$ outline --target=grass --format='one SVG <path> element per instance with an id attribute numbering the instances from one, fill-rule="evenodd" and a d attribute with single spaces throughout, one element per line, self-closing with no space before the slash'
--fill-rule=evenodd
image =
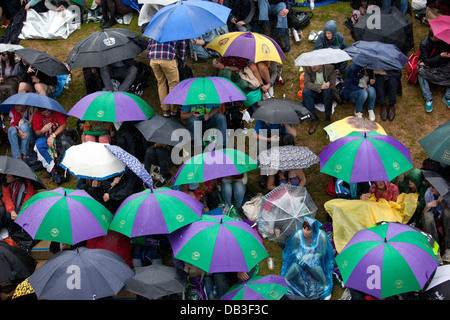
<path id="1" fill-rule="evenodd" d="M 444 89 L 439 87 L 432 87 L 432 91 L 435 97 L 435 105 L 432 113 L 426 113 L 424 109 L 424 103 L 419 86 L 406 83 L 405 77 L 406 67 L 402 78 L 403 90 L 403 95 L 397 97 L 397 114 L 394 121 L 381 121 L 378 114 L 379 106 L 375 108 L 377 120 L 389 134 L 399 140 L 409 148 L 415 167 L 421 167 L 422 162 L 427 156 L 417 141 L 432 131 L 439 125 L 447 120 L 449 110 L 442 100 Z M 312 30 L 320 31 L 328 20 L 333 19 L 338 23 L 338 31 L 345 36 L 348 46 L 353 42 L 349 30 L 342 24 L 352 12 L 348 1 L 315 8 L 311 24 L 303 30 L 303 40 L 299 43 L 295 43 L 291 37 L 291 51 L 285 54 L 287 59 L 283 65 L 282 75 L 285 82 L 284 86 L 275 86 L 275 98 L 281 98 L 284 94 L 287 99 L 298 100 L 297 93 L 299 86 L 299 67 L 294 66 L 294 61 L 301 53 L 313 50 L 313 44 L 307 41 L 307 37 Z M 46 51 L 50 54 L 64 61 L 75 44 L 89 34 L 100 30 L 99 24 L 89 23 L 83 23 L 80 30 L 75 31 L 68 39 L 56 40 L 23 40 L 19 43 L 25 47 L 31 47 Z M 318 166 L 306 171 L 307 181 L 306 187 L 319 208 L 316 217 L 321 223 L 326 223 L 325 218 L 326 214 L 323 204 L 331 199 L 325 192 L 329 180 L 328 176 L 320 173 Z M 323 129 L 324 121 L 322 121 L 314 135 L 308 135 L 308 123 L 297 126 L 296 144 L 308 147 L 317 154 L 329 143 L 326 133 Z M 72 74 L 72 85 L 64 91 L 58 100 L 67 111 L 80 99 L 86 94 L 81 69 L 73 69 Z M 264 244 L 269 254 L 275 261 L 275 270 L 268 270 L 266 260 L 260 262 L 261 274 L 280 273 L 282 263 L 281 250 L 278 244 L 265 240 Z M 143 98 L 157 113 L 161 114 L 157 92 L 156 81 L 153 74 L 150 78 L 150 86 L 144 90 Z M 214 71 L 210 61 L 196 62 L 189 57 L 188 64 L 192 69 L 195 76 L 211 76 Z M 409 54 L 416 52 L 420 41 L 428 31 L 428 27 L 419 23 L 414 17 L 408 16 L 413 21 L 415 46 Z M 354 106 L 350 104 L 339 104 L 332 117 L 334 121 L 353 114 Z M 258 173 L 250 172 L 249 187 L 255 193 L 260 192 L 257 182 Z M 136 12 L 130 25 L 126 26 L 117 25 L 114 27 L 124 27 L 141 34 L 137 25 L 138 15 Z M 45 171 L 40 171 L 39 175 L 50 190 L 58 186 L 51 180 L 46 177 Z M 339 285 L 335 285 L 332 299 L 339 299 L 342 294 L 343 290 Z M 70 188 L 75 188 L 76 179 L 72 177 L 62 186 Z M 144 51 L 136 59 L 148 63 Z M 77 119 L 69 119 L 69 126 L 74 127 Z M 6 152 L 6 146 L 2 145 L 2 152 Z M 319 114 L 320 119 L 324 120 L 324 114 Z M 87 1 L 89 7 L 92 2 Z M 309 10 L 308 7 L 301 10 Z"/>

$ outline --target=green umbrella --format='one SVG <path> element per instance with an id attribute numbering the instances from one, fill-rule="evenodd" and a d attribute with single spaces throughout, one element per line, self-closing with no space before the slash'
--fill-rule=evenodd
<path id="1" fill-rule="evenodd" d="M 426 152 L 431 159 L 444 164 L 450 165 L 450 121 L 445 122 L 447 123 L 442 124 L 437 128 L 429 134 L 418 141 L 422 147 Z"/>
<path id="2" fill-rule="evenodd" d="M 233 149 L 220 149 L 209 152 L 206 152 L 192 157 L 183 164 L 175 175 L 173 181 L 175 185 L 178 185 L 192 183 L 199 183 L 223 177 L 238 175 L 258 168 L 257 162 L 241 151 Z"/>
<path id="3" fill-rule="evenodd" d="M 221 300 L 280 300 L 284 294 L 288 291 L 288 286 L 283 276 L 275 275 L 268 275 L 266 276 L 254 276 L 248 280 L 242 283 L 235 284 L 222 296 Z"/>

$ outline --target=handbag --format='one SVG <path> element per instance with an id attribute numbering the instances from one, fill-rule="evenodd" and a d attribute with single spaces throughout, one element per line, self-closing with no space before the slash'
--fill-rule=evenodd
<path id="1" fill-rule="evenodd" d="M 248 83 L 248 87 L 252 90 L 254 90 L 260 87 L 260 84 L 258 80 L 254 75 L 250 68 L 247 65 L 243 70 L 239 70 L 239 75 L 241 78 L 242 79 L 247 81 Z"/>
<path id="2" fill-rule="evenodd" d="M 289 28 L 293 28 L 296 30 L 301 30 L 303 29 L 310 24 L 310 21 L 313 15 L 313 13 L 304 11 L 297 10 L 291 9 L 293 10 L 290 10 L 287 16 L 288 22 L 288 26 Z"/>

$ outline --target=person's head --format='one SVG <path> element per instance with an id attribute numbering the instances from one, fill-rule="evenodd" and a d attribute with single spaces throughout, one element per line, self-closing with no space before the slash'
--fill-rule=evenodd
<path id="1" fill-rule="evenodd" d="M 428 35 L 430 39 L 434 42 L 439 42 L 440 40 L 439 38 L 435 37 L 434 33 L 432 29 L 433 28 L 429 28 Z"/>
<path id="2" fill-rule="evenodd" d="M 439 193 L 433 185 L 429 184 L 429 187 L 430 191 L 433 195 L 438 197 L 439 196 L 441 195 Z"/>
<path id="3" fill-rule="evenodd" d="M 312 71 L 315 72 L 321 72 L 323 68 L 323 65 L 314 65 L 316 66 L 311 66 Z"/>
<path id="4" fill-rule="evenodd" d="M 307 238 L 311 237 L 311 226 L 306 219 L 305 219 L 303 223 L 303 233 L 305 238 Z"/>
<path id="5" fill-rule="evenodd" d="M 327 39 L 331 41 L 334 36 L 336 36 L 337 32 L 337 25 L 336 21 L 332 20 L 330 20 L 325 24 L 324 28 L 323 32 L 324 32 Z"/>
<path id="6" fill-rule="evenodd" d="M 18 112 L 20 113 L 25 111 L 27 107 L 26 105 L 22 105 L 16 104 L 18 105 L 14 105 L 14 109 Z"/>
<path id="7" fill-rule="evenodd" d="M 325 35 L 328 40 L 332 40 L 333 34 L 332 35 L 331 31 L 325 31 Z"/>
<path id="8" fill-rule="evenodd" d="M 11 60 L 11 56 L 14 60 L 14 54 L 10 52 L 4 51 L 6 52 L 2 52 L 1 55 L 1 60 L 5 61 L 10 60 Z"/>
<path id="9" fill-rule="evenodd" d="M 379 190 L 385 190 L 386 188 L 386 183 L 383 181 L 375 181 L 375 184 Z"/>
<path id="10" fill-rule="evenodd" d="M 6 174 L 6 181 L 8 184 L 14 182 L 16 179 L 16 177 L 10 174 Z"/>
<path id="11" fill-rule="evenodd" d="M 49 117 L 52 113 L 53 112 L 49 109 L 42 108 L 38 108 L 38 109 L 42 116 L 47 117 Z"/>

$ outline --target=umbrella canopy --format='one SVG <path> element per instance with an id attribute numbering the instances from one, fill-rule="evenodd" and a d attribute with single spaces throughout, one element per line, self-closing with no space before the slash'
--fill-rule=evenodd
<path id="1" fill-rule="evenodd" d="M 36 190 L 41 189 L 46 189 L 45 185 L 42 181 L 30 167 L 23 161 L 19 159 L 14 158 L 7 156 L 0 156 L 0 174 L 10 174 L 14 176 L 30 180 Z"/>
<path id="2" fill-rule="evenodd" d="M 270 169 L 274 170 L 287 171 L 299 169 L 307 169 L 319 163 L 320 161 L 319 157 L 311 151 L 308 147 L 294 146 L 278 146 L 263 151 L 259 153 L 257 161 L 260 169 Z"/>
<path id="3" fill-rule="evenodd" d="M 14 52 L 19 49 L 23 49 L 24 47 L 20 45 L 8 43 L 0 43 L 0 52 Z"/>
<path id="4" fill-rule="evenodd" d="M 210 152 L 206 152 L 192 157 L 185 162 L 178 170 L 173 179 L 174 185 L 178 185 L 192 183 L 199 183 L 223 177 L 238 175 L 252 170 L 257 169 L 257 163 L 247 155 L 239 150 L 231 149 L 218 149 Z"/>
<path id="5" fill-rule="evenodd" d="M 15 51 L 15 54 L 24 60 L 39 71 L 43 72 L 49 76 L 56 76 L 66 74 L 70 74 L 70 72 L 62 61 L 54 57 L 47 53 L 47 52 L 31 48 L 24 48 Z"/>
<path id="6" fill-rule="evenodd" d="M 257 218 L 257 222 L 260 233 L 266 235 L 271 240 L 283 243 L 287 241 L 294 232 L 302 228 L 304 216 L 314 217 L 318 209 L 317 205 L 313 201 L 306 188 L 287 184 L 282 184 L 269 193 L 262 197 L 261 205 L 259 214 Z"/>
<path id="7" fill-rule="evenodd" d="M 336 140 L 349 134 L 354 131 L 374 131 L 385 135 L 387 134 L 383 127 L 379 124 L 377 122 L 371 121 L 365 118 L 359 118 L 352 116 L 350 116 L 343 119 L 334 122 L 324 128 L 325 132 L 326 131 L 331 142 Z"/>
<path id="8" fill-rule="evenodd" d="M 72 116 L 82 120 L 113 122 L 136 121 L 148 119 L 156 114 L 153 110 L 143 99 L 136 95 L 124 92 L 98 91 L 85 96 L 74 105 L 68 113 L 69 116 Z"/>
<path id="9" fill-rule="evenodd" d="M 319 49 L 308 52 L 303 53 L 296 58 L 294 62 L 295 66 L 311 66 L 329 64 L 333 64 L 345 61 L 351 60 L 351 57 L 344 50 L 332 48 L 325 48 L 323 49 Z"/>
<path id="10" fill-rule="evenodd" d="M 399 141 L 391 136 L 380 134 L 374 131 L 364 132 L 357 132 L 355 131 L 331 143 L 319 154 L 320 162 L 321 172 L 335 177 L 349 183 L 365 182 L 370 181 L 389 181 L 403 173 L 413 168 L 413 164 L 409 150 Z"/>
<path id="11" fill-rule="evenodd" d="M 10 245 L 4 241 L 0 241 L 0 283 L 8 281 L 13 281 L 27 278 L 29 276 L 34 272 L 38 262 L 22 249 L 14 246 Z"/>
<path id="12" fill-rule="evenodd" d="M 430 283 L 426 286 L 425 291 L 425 295 L 427 299 L 432 300 L 450 300 L 450 265 L 442 265 L 437 267 L 433 276 Z"/>
<path id="13" fill-rule="evenodd" d="M 38 193 L 26 201 L 23 205 L 15 221 L 19 225 L 34 239 L 53 241 L 68 244 L 75 244 L 93 238 L 107 234 L 108 226 L 112 219 L 112 214 L 102 205 L 93 198 L 84 190 L 73 190 L 60 187 L 50 191 L 45 191 Z"/>
<path id="14" fill-rule="evenodd" d="M 65 60 L 71 68 L 98 67 L 102 67 L 120 61 L 128 59 L 133 59 L 147 48 L 148 41 L 136 33 L 130 30 L 122 28 L 114 28 L 95 32 L 86 37 L 77 43 L 70 52 L 66 60 Z"/>
<path id="15" fill-rule="evenodd" d="M 357 41 L 361 40 L 368 41 L 377 41 L 390 44 L 394 44 L 406 55 L 414 46 L 413 25 L 411 20 L 404 15 L 394 6 L 391 6 L 379 10 L 369 11 L 353 26 L 354 34 L 354 40 Z"/>
<path id="16" fill-rule="evenodd" d="M 255 276 L 241 283 L 233 285 L 222 297 L 221 300 L 280 300 L 283 295 L 288 291 L 288 286 L 283 276 L 275 275 L 269 275 L 265 276 Z"/>
<path id="17" fill-rule="evenodd" d="M 192 78 L 186 79 L 177 84 L 169 93 L 164 100 L 163 104 L 193 105 L 202 104 L 218 104 L 235 101 L 240 101 L 248 99 L 244 93 L 235 83 L 228 79 L 221 77 L 198 77 L 196 78 Z"/>
<path id="18" fill-rule="evenodd" d="M 268 256 L 261 239 L 255 230 L 252 229 L 248 223 L 234 219 L 225 215 L 215 215 L 203 214 L 202 219 L 172 233 L 168 236 L 173 252 L 175 258 L 189 263 L 209 273 L 224 272 L 247 272 L 262 260 Z"/>
<path id="19" fill-rule="evenodd" d="M 112 177 L 123 174 L 126 170 L 125 164 L 112 154 L 108 149 L 103 146 L 106 144 L 89 141 L 84 143 L 72 146 L 66 150 L 59 164 L 63 168 L 69 171 L 74 177 L 81 178 L 99 180 L 106 180 Z"/>
<path id="20" fill-rule="evenodd" d="M 143 36 L 153 39 L 159 42 L 163 42 L 188 39 L 196 38 L 211 30 L 226 24 L 231 9 L 217 3 L 206 1 L 199 1 L 195 0 L 181 1 L 168 5 L 160 9 L 152 18 L 144 31 Z"/>
<path id="21" fill-rule="evenodd" d="M 436 172 L 427 170 L 422 170 L 423 176 L 424 174 L 424 179 L 428 181 L 438 192 L 443 198 L 449 207 L 450 205 L 450 182 L 446 180 L 446 179 Z"/>
<path id="22" fill-rule="evenodd" d="M 254 32 L 230 32 L 225 34 L 217 36 L 217 37 L 207 44 L 206 48 L 216 51 L 222 56 L 234 56 L 246 58 L 256 63 L 262 61 L 273 61 L 282 64 L 282 60 L 287 59 L 279 45 L 270 37 Z"/>
<path id="23" fill-rule="evenodd" d="M 187 130 L 185 126 L 180 122 L 174 119 L 164 117 L 159 115 L 156 115 L 151 118 L 147 120 L 139 122 L 135 126 L 142 134 L 147 141 L 151 142 L 160 143 L 173 146 L 177 145 L 180 141 L 172 140 L 172 135 L 175 130 Z"/>
<path id="24" fill-rule="evenodd" d="M 183 192 L 174 190 L 167 188 L 159 188 L 155 190 L 145 190 L 127 197 L 122 203 L 115 214 L 111 223 L 109 229 L 123 234 L 131 238 L 144 235 L 163 234 L 168 234 L 190 223 L 200 220 L 203 208 L 203 204 L 187 194 Z"/>
<path id="25" fill-rule="evenodd" d="M 287 99 L 278 99 L 273 98 L 257 102 L 258 108 L 252 113 L 252 118 L 263 121 L 273 124 L 300 124 L 312 118 L 310 111 L 300 102 Z"/>
<path id="26" fill-rule="evenodd" d="M 448 121 L 443 124 L 427 135 L 418 141 L 420 144 L 430 158 L 435 161 L 448 165 L 450 165 L 450 121 Z"/>
<path id="27" fill-rule="evenodd" d="M 354 64 L 374 70 L 400 70 L 408 63 L 408 57 L 400 51 L 398 47 L 394 44 L 389 44 L 376 41 L 358 41 L 343 50 L 351 57 Z"/>
<path id="28" fill-rule="evenodd" d="M 444 41 L 449 44 L 450 44 L 450 17 L 447 15 L 441 15 L 429 21 L 431 27 L 433 31 L 434 36 Z"/>
<path id="29" fill-rule="evenodd" d="M 153 299 L 163 297 L 171 294 L 184 292 L 186 288 L 187 277 L 187 273 L 177 268 L 158 264 L 154 264 L 149 266 L 137 268 L 135 270 L 135 275 L 126 282 L 124 289 L 128 291 L 142 296 L 148 299 Z"/>
<path id="30" fill-rule="evenodd" d="M 358 231 L 335 259 L 341 273 L 345 286 L 368 294 L 379 299 L 407 292 L 422 290 L 439 264 L 437 259 L 425 236 L 408 226 L 403 224 L 392 222 Z"/>
<path id="31" fill-rule="evenodd" d="M 48 97 L 48 96 L 31 92 L 25 93 L 18 93 L 11 96 L 2 102 L 0 106 L 0 111 L 7 113 L 9 113 L 11 109 L 14 105 L 23 105 L 37 107 L 50 110 L 59 112 L 66 115 L 67 113 L 63 106 L 55 99 Z"/>
<path id="32" fill-rule="evenodd" d="M 141 178 L 148 187 L 153 188 L 153 184 L 151 176 L 138 159 L 134 156 L 124 150 L 120 146 L 104 144 L 105 149 L 106 148 L 113 154 L 121 161 L 140 178 Z"/>
<path id="33" fill-rule="evenodd" d="M 108 250 L 102 249 L 88 249 L 83 246 L 74 250 L 63 250 L 57 253 L 53 256 L 32 275 L 28 279 L 38 298 L 45 300 L 93 300 L 116 295 L 123 287 L 126 281 L 134 275 L 133 271 L 120 256 Z"/>

